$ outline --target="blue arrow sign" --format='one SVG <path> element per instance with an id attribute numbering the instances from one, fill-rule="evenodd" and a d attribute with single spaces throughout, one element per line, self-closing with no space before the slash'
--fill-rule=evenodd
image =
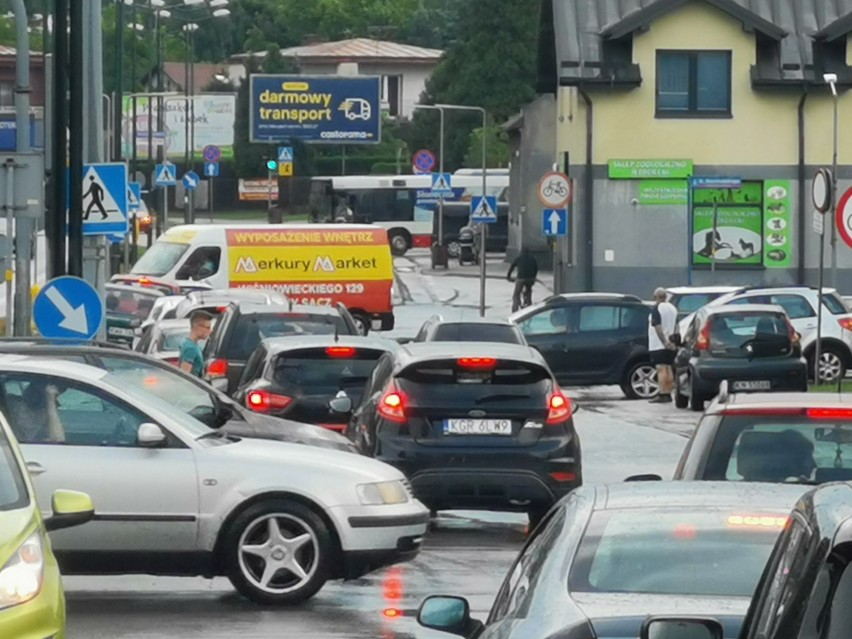
<path id="1" fill-rule="evenodd" d="M 65 339 L 90 340 L 97 334 L 104 319 L 104 309 L 103 302 L 97 291 L 83 279 L 70 276 L 62 276 L 49 281 L 40 291 L 34 302 L 33 311 L 33 318 L 40 335 L 50 339 Z"/>
<path id="2" fill-rule="evenodd" d="M 546 236 L 567 236 L 568 232 L 568 217 L 566 209 L 544 209 L 542 215 L 542 233 Z"/>
<path id="3" fill-rule="evenodd" d="M 435 197 L 451 197 L 454 195 L 452 187 L 452 175 L 449 173 L 432 173 L 432 183 L 431 194 Z"/>
<path id="4" fill-rule="evenodd" d="M 186 189 L 191 191 L 195 190 L 198 186 L 200 179 L 198 175 L 193 171 L 188 171 L 183 175 L 182 180 L 183 185 Z"/>
<path id="5" fill-rule="evenodd" d="M 161 187 L 176 186 L 176 169 L 175 164 L 156 164 L 154 185 Z"/>
<path id="6" fill-rule="evenodd" d="M 204 165 L 204 176 L 210 178 L 219 176 L 219 163 L 215 162 L 206 162 Z"/>
<path id="7" fill-rule="evenodd" d="M 471 213 L 470 218 L 472 222 L 487 223 L 496 223 L 497 219 L 497 204 L 496 197 L 490 196 L 473 196 L 471 199 Z"/>
<path id="8" fill-rule="evenodd" d="M 137 182 L 131 182 L 127 185 L 129 186 L 128 199 L 128 211 L 133 212 L 140 210 L 141 206 L 140 202 L 141 198 L 141 184 Z"/>
<path id="9" fill-rule="evenodd" d="M 278 147 L 278 162 L 293 162 L 293 148 L 288 146 L 286 147 Z"/>

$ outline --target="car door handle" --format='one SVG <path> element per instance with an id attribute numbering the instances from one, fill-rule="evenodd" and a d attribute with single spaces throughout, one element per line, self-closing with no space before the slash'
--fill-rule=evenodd
<path id="1" fill-rule="evenodd" d="M 27 462 L 26 466 L 28 471 L 30 475 L 35 476 L 41 475 L 46 472 L 46 469 L 40 464 L 36 462 Z"/>

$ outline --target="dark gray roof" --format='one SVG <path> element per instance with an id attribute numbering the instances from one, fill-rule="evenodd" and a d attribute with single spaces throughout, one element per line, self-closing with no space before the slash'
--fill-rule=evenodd
<path id="1" fill-rule="evenodd" d="M 640 70 L 618 58 L 624 55 L 624 49 L 614 47 L 607 53 L 607 47 L 624 37 L 646 28 L 659 17 L 685 4 L 689 0 L 543 0 L 541 38 L 549 41 L 540 43 L 540 56 L 555 55 L 555 61 L 540 60 L 540 72 L 550 75 L 556 70 L 556 77 L 548 78 L 540 77 L 539 89 L 554 91 L 557 78 L 562 86 L 580 83 L 637 84 L 641 82 Z M 841 68 L 814 68 L 814 50 L 816 42 L 832 42 L 852 31 L 852 0 L 704 0 L 740 21 L 746 31 L 759 33 L 767 44 L 766 56 L 760 56 L 751 74 L 755 83 L 817 82 L 822 84 L 822 71 L 838 72 L 841 84 L 852 77 L 844 61 Z"/>

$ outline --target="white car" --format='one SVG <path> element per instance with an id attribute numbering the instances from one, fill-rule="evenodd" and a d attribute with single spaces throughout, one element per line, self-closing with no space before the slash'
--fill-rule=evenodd
<path id="1" fill-rule="evenodd" d="M 402 473 L 387 464 L 349 453 L 273 441 L 234 438 L 212 430 L 175 409 L 152 394 L 102 370 L 61 360 L 24 360 L 0 357 L 0 403 L 22 446 L 42 510 L 49 511 L 51 494 L 60 487 L 88 492 L 98 507 L 91 523 L 52 535 L 52 543 L 64 574 L 131 574 L 227 576 L 242 595 L 263 604 L 289 604 L 307 600 L 330 579 L 351 578 L 416 556 L 427 528 L 428 510 L 412 496 Z"/>

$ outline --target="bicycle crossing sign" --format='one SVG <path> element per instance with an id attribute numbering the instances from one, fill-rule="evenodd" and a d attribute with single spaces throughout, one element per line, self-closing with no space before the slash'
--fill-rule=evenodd
<path id="1" fill-rule="evenodd" d="M 471 199 L 471 215 L 470 217 L 472 222 L 489 223 L 496 223 L 497 219 L 497 206 L 496 197 L 490 196 L 483 197 L 481 196 L 473 196 Z"/>
<path id="2" fill-rule="evenodd" d="M 539 199 L 546 209 L 559 209 L 564 208 L 571 199 L 572 195 L 572 186 L 571 179 L 563 173 L 553 171 L 547 173 L 540 179 L 537 190 Z"/>

